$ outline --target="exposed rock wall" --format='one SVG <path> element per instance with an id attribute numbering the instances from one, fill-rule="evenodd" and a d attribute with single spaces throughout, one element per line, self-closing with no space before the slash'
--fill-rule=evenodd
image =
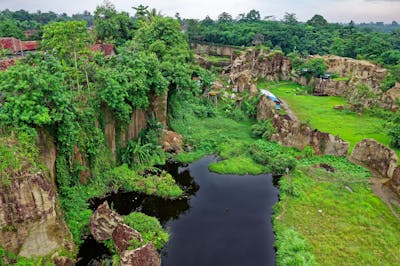
<path id="1" fill-rule="evenodd" d="M 14 253 L 27 257 L 44 256 L 51 254 L 63 247 L 71 248 L 73 245 L 64 239 L 71 239 L 70 233 L 64 222 L 57 214 L 59 208 L 56 199 L 55 185 L 45 175 L 42 171 L 34 172 L 32 168 L 28 168 L 15 175 L 10 177 L 10 184 L 0 183 L 0 245 Z"/>
<path id="2" fill-rule="evenodd" d="M 39 149 L 39 153 L 41 158 L 41 160 L 47 168 L 48 172 L 48 175 L 51 179 L 53 183 L 55 183 L 56 173 L 56 164 L 57 148 L 52 137 L 46 130 L 42 128 L 38 128 L 37 130 L 37 134 L 36 145 Z"/>
<path id="3" fill-rule="evenodd" d="M 388 183 L 395 192 L 400 195 L 400 167 L 398 164 L 398 156 L 394 151 L 372 139 L 363 139 L 361 142 L 357 143 L 352 153 L 352 158 L 364 164 L 369 168 L 377 172 L 384 178 L 390 179 Z"/>
<path id="4" fill-rule="evenodd" d="M 223 46 L 208 44 L 202 44 L 196 43 L 198 44 L 192 44 L 192 49 L 194 49 L 197 55 L 198 54 L 203 54 L 219 56 L 232 56 L 234 55 L 236 51 L 238 51 L 242 50 L 241 48 L 230 46 Z"/>
<path id="5" fill-rule="evenodd" d="M 257 107 L 257 119 L 259 120 L 272 119 L 273 124 L 276 131 L 271 137 L 271 140 L 279 143 L 284 146 L 295 147 L 299 149 L 303 149 L 307 146 L 313 147 L 315 153 L 320 155 L 325 154 L 340 156 L 346 156 L 348 152 L 349 144 L 338 137 L 330 134 L 311 129 L 307 124 L 301 123 L 291 116 L 287 115 L 280 115 L 275 109 L 275 103 L 267 97 L 262 96 Z"/>
<path id="6" fill-rule="evenodd" d="M 364 60 L 358 60 L 350 58 L 328 55 L 330 56 L 314 56 L 324 59 L 324 60 L 328 67 L 327 72 L 336 73 L 341 77 L 347 77 L 349 80 L 339 80 L 314 78 L 315 92 L 318 94 L 343 96 L 350 98 L 359 84 L 363 83 L 369 86 L 374 94 L 381 95 L 380 84 L 387 74 L 387 69 L 380 67 L 380 66 Z"/>
<path id="7" fill-rule="evenodd" d="M 126 266 L 161 266 L 161 259 L 153 243 L 144 244 L 140 247 L 133 250 L 129 249 L 132 240 L 136 239 L 140 243 L 142 240 L 140 233 L 123 223 L 123 217 L 110 209 L 106 201 L 100 205 L 91 217 L 90 230 L 94 238 L 98 241 L 102 241 L 112 239 L 116 247 L 117 252 L 120 254 L 120 264 Z"/>
<path id="8" fill-rule="evenodd" d="M 381 99 L 380 100 L 380 106 L 383 108 L 388 109 L 393 111 L 397 111 L 399 108 L 399 103 L 396 101 L 400 101 L 400 82 L 397 82 L 394 87 L 390 89 L 382 95 Z"/>
<path id="9" fill-rule="evenodd" d="M 285 57 L 282 53 L 274 51 L 270 52 L 260 49 L 253 48 L 247 50 L 247 51 L 235 59 L 231 67 L 230 78 L 234 85 L 241 89 L 249 89 L 253 81 L 257 78 L 264 78 L 268 80 L 286 80 L 290 79 L 291 68 L 291 64 L 289 59 Z"/>
<path id="10" fill-rule="evenodd" d="M 397 155 L 394 151 L 372 139 L 363 139 L 362 141 L 356 144 L 352 153 L 352 158 L 365 164 L 369 167 L 373 169 L 385 177 L 392 178 L 395 170 L 398 165 L 398 159 Z"/>

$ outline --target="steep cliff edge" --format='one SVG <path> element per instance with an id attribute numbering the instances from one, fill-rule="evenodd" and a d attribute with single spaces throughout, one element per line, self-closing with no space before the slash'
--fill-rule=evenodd
<path id="1" fill-rule="evenodd" d="M 35 257 L 51 255 L 64 248 L 72 250 L 74 245 L 69 241 L 72 237 L 60 213 L 60 208 L 57 201 L 55 182 L 47 172 L 52 173 L 51 167 L 46 172 L 45 168 L 40 166 L 38 149 L 31 144 L 13 137 L 3 137 L 1 140 L 1 155 L 2 160 L 0 190 L 0 246 L 16 254 L 26 257 Z M 45 164 L 52 161 L 51 157 Z"/>

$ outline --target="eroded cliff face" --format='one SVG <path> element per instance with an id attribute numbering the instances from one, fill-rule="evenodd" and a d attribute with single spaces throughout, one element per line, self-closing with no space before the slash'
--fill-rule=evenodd
<path id="1" fill-rule="evenodd" d="M 380 83 L 385 77 L 387 73 L 387 70 L 376 64 L 363 60 L 358 60 L 350 58 L 328 55 L 330 56 L 314 56 L 323 59 L 328 67 L 327 72 L 336 73 L 341 77 L 345 78 L 345 80 L 323 79 L 315 78 L 315 92 L 319 94 L 350 97 L 353 96 L 358 85 L 362 83 L 367 85 L 375 95 L 381 95 Z"/>
<path id="2" fill-rule="evenodd" d="M 3 177 L 0 183 L 0 245 L 10 251 L 25 257 L 30 257 L 45 256 L 53 254 L 63 248 L 73 250 L 73 245 L 71 241 L 72 237 L 62 217 L 59 213 L 60 209 L 57 202 L 55 182 L 45 171 L 36 168 L 26 161 L 20 169 L 8 172 L 10 173 L 6 179 Z M 55 151 L 51 151 L 54 144 L 52 144 L 49 151 L 43 155 L 49 160 L 45 163 L 49 168 L 49 174 L 54 166 L 54 157 Z M 12 140 L 9 145 L 18 145 L 16 141 Z"/>
<path id="3" fill-rule="evenodd" d="M 266 51 L 262 49 L 251 48 L 235 59 L 231 67 L 230 79 L 239 90 L 249 89 L 256 78 L 264 78 L 271 81 L 278 80 L 287 80 L 290 78 L 291 68 L 290 60 L 284 56 L 281 52 L 273 51 Z"/>
<path id="4" fill-rule="evenodd" d="M 276 132 L 271 136 L 271 140 L 281 144 L 281 145 L 303 149 L 307 146 L 311 146 L 317 155 L 325 155 L 346 156 L 349 148 L 349 143 L 344 141 L 338 137 L 330 134 L 311 129 L 307 124 L 301 123 L 294 117 L 289 115 L 280 115 L 275 109 L 275 103 L 266 96 L 262 96 L 257 107 L 257 119 L 260 120 L 271 119 L 276 130 Z"/>
<path id="5" fill-rule="evenodd" d="M 102 111 L 104 117 L 105 123 L 104 128 L 104 132 L 107 143 L 112 155 L 115 158 L 117 147 L 117 141 L 119 138 L 121 147 L 125 147 L 130 140 L 136 139 L 141 131 L 147 128 L 148 121 L 147 120 L 154 117 L 158 121 L 162 124 L 166 126 L 167 124 L 167 115 L 168 95 L 167 91 L 158 96 L 152 96 L 150 99 L 150 107 L 146 110 L 141 110 L 135 109 L 131 114 L 130 124 L 120 132 L 118 137 L 117 134 L 117 130 L 118 124 L 115 118 L 112 113 L 107 107 L 103 106 Z"/>
<path id="6" fill-rule="evenodd" d="M 380 102 L 380 106 L 383 108 L 388 109 L 393 111 L 397 111 L 399 109 L 400 97 L 400 82 L 397 82 L 394 87 L 385 92 L 382 96 Z"/>

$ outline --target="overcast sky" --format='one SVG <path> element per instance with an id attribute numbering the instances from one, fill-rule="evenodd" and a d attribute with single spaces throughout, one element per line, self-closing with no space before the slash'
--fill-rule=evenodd
<path id="1" fill-rule="evenodd" d="M 295 13 L 300 21 L 305 21 L 311 18 L 315 14 L 319 14 L 323 16 L 330 22 L 348 22 L 351 20 L 358 22 L 383 21 L 389 23 L 395 20 L 400 23 L 400 0 L 291 0 L 225 0 L 223 1 L 213 0 L 111 0 L 118 10 L 123 10 L 133 14 L 132 6 L 136 6 L 140 4 L 147 5 L 152 8 L 155 8 L 165 15 L 173 16 L 178 11 L 183 18 L 196 18 L 203 19 L 207 14 L 214 19 L 222 12 L 229 12 L 234 18 L 240 13 L 245 13 L 252 9 L 260 11 L 262 17 L 272 15 L 280 20 L 286 12 L 291 13 Z M 85 10 L 93 12 L 98 4 L 103 3 L 103 0 L 0 0 L 0 10 L 6 9 L 15 10 L 23 9 L 31 11 L 53 11 L 57 13 L 65 12 L 69 14 L 81 12 Z"/>

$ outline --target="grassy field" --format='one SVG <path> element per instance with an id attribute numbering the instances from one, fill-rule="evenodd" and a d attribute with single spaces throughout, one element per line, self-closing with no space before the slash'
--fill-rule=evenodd
<path id="1" fill-rule="evenodd" d="M 345 158 L 326 156 L 302 160 L 295 171 L 291 174 L 282 178 L 280 182 L 281 200 L 275 208 L 274 228 L 277 234 L 278 258 L 278 265 L 314 265 L 307 258 L 312 254 L 317 264 L 322 265 L 400 265 L 400 252 L 395 247 L 400 246 L 400 223 L 381 200 L 371 192 L 369 181 L 370 173 L 365 169 L 348 162 Z M 324 163 L 334 167 L 336 172 L 332 173 L 315 166 Z M 311 248 L 298 248 L 306 244 Z M 288 234 L 291 230 L 295 232 L 294 236 Z M 295 264 L 293 258 L 298 258 Z M 298 238 L 305 240 L 301 242 Z"/>
<path id="2" fill-rule="evenodd" d="M 364 138 L 372 138 L 389 147 L 390 138 L 386 133 L 384 129 L 385 122 L 383 119 L 364 114 L 360 115 L 356 113 L 344 110 L 335 110 L 333 107 L 337 105 L 347 105 L 345 98 L 331 96 L 321 97 L 309 95 L 301 95 L 300 92 L 305 90 L 301 86 L 292 82 L 271 83 L 261 82 L 257 85 L 261 88 L 267 88 L 278 97 L 286 101 L 294 113 L 300 120 L 304 122 L 308 121 L 313 128 L 339 136 L 350 143 L 350 151 L 353 149 L 354 145 Z M 395 151 L 400 155 L 400 150 Z"/>

